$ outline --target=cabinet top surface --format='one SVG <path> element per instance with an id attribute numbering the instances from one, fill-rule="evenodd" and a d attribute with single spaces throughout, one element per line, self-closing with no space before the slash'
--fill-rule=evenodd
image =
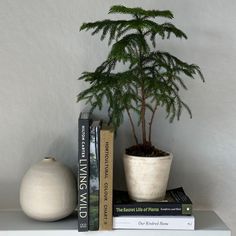
<path id="1" fill-rule="evenodd" d="M 42 222 L 31 219 L 26 216 L 20 211 L 0 211 L 0 231 L 45 231 L 43 230 L 50 231 L 56 231 L 67 230 L 77 231 L 77 215 L 75 214 L 63 220 L 55 222 Z M 219 217 L 212 211 L 195 211 L 194 213 L 196 225 L 196 231 L 200 230 L 207 231 L 229 231 L 229 229 Z"/>

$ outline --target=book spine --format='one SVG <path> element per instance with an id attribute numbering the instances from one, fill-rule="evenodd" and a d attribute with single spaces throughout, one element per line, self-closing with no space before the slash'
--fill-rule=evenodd
<path id="1" fill-rule="evenodd" d="M 113 206 L 113 216 L 138 216 L 136 215 L 143 216 L 162 216 L 167 215 L 182 216 L 187 216 L 192 214 L 192 205 L 190 204 L 189 203 L 187 207 L 186 204 L 177 203 L 175 204 L 170 204 L 160 203 L 152 205 L 145 205 L 145 203 L 141 204 L 143 205 L 137 204 L 138 205 L 133 204 L 129 205 L 115 204 Z"/>
<path id="2" fill-rule="evenodd" d="M 100 160 L 99 155 L 100 157 L 99 148 L 99 138 L 100 130 L 99 126 L 91 126 L 90 131 L 90 174 L 89 179 L 90 177 L 89 198 L 89 230 L 94 231 L 99 230 L 99 162 Z"/>
<path id="3" fill-rule="evenodd" d="M 100 134 L 100 192 L 99 215 L 99 230 L 112 230 L 113 221 L 112 204 L 113 182 L 113 160 L 114 138 L 114 134 L 113 130 L 109 130 L 101 129 Z"/>
<path id="4" fill-rule="evenodd" d="M 176 230 L 194 230 L 195 226 L 195 220 L 193 216 L 174 216 L 144 217 L 135 217 L 131 216 L 133 217 L 113 217 L 113 229 L 145 229 Z"/>
<path id="5" fill-rule="evenodd" d="M 89 200 L 88 196 L 89 192 L 89 119 L 79 119 L 79 143 L 78 152 L 79 150 L 78 157 L 78 231 L 81 232 L 88 231 L 88 224 L 89 220 L 88 216 L 89 208 L 88 202 Z"/>

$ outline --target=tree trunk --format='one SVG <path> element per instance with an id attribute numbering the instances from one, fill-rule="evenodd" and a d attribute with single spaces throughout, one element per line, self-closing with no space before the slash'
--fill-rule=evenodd
<path id="1" fill-rule="evenodd" d="M 144 146 L 147 142 L 146 137 L 146 124 L 145 115 L 146 111 L 145 102 L 145 98 L 144 89 L 142 85 L 141 95 L 142 99 L 141 106 L 141 116 L 142 132 L 142 141 Z"/>

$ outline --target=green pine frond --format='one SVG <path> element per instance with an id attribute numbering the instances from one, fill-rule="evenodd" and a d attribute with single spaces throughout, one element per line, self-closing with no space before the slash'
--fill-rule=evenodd
<path id="1" fill-rule="evenodd" d="M 149 20 L 143 20 L 143 25 L 145 25 L 145 28 L 146 30 L 144 34 L 146 35 L 150 35 L 150 39 L 154 47 L 155 47 L 156 39 L 156 35 L 162 36 L 161 37 L 162 39 L 166 38 L 170 38 L 171 34 L 178 38 L 183 38 L 187 39 L 187 37 L 185 33 L 176 27 L 172 24 L 171 23 L 167 23 L 159 24 L 153 21 Z"/>
<path id="2" fill-rule="evenodd" d="M 138 53 L 142 53 L 145 54 L 149 52 L 150 50 L 149 46 L 146 41 L 142 34 L 133 33 L 135 34 L 129 34 L 125 36 L 114 44 L 113 44 L 112 48 L 108 57 L 110 59 L 114 59 L 118 61 L 120 61 L 127 62 L 129 59 L 132 63 L 139 55 Z"/>
<path id="3" fill-rule="evenodd" d="M 187 37 L 185 33 L 173 25 L 174 24 L 169 23 L 165 23 L 160 26 L 162 27 L 164 32 L 167 33 L 167 38 L 170 38 L 171 34 L 172 34 L 176 35 L 174 36 L 178 38 L 183 38 L 187 39 Z"/>
<path id="4" fill-rule="evenodd" d="M 122 5 L 115 5 L 110 8 L 109 14 L 118 14 L 116 13 L 123 14 L 127 14 L 135 16 L 145 17 L 149 17 L 153 18 L 158 17 L 162 17 L 166 18 L 171 19 L 174 17 L 171 11 L 167 10 L 162 11 L 158 10 L 145 10 L 141 8 L 129 8 Z"/>
<path id="5" fill-rule="evenodd" d="M 121 125 L 124 120 L 124 115 L 127 111 L 138 118 L 135 120 L 138 127 L 144 121 L 143 114 L 143 104 L 145 112 L 145 119 L 150 118 L 150 115 L 154 115 L 156 110 L 156 104 L 165 109 L 169 121 L 178 120 L 185 109 L 192 119 L 192 114 L 190 109 L 186 103 L 181 99 L 180 94 L 181 89 L 188 90 L 185 81 L 188 79 L 194 79 L 198 77 L 204 82 L 204 77 L 199 67 L 195 64 L 190 64 L 181 60 L 168 52 L 152 49 L 157 46 L 158 39 L 167 39 L 172 36 L 182 39 L 187 39 L 186 34 L 170 22 L 162 23 L 158 22 L 158 17 L 163 17 L 168 19 L 172 19 L 173 15 L 170 11 L 148 10 L 140 8 L 130 8 L 120 5 L 116 5 L 110 8 L 109 14 L 113 14 L 117 13 L 130 15 L 131 19 L 117 20 L 106 19 L 101 21 L 83 23 L 79 30 L 91 30 L 92 35 L 100 34 L 100 40 L 108 39 L 108 45 L 112 44 L 107 59 L 98 66 L 93 72 L 83 72 L 79 79 L 87 82 L 90 86 L 79 93 L 77 98 L 78 102 L 84 101 L 93 109 L 102 109 L 103 105 L 108 103 L 108 113 L 109 121 L 116 129 Z M 119 65 L 119 73 L 116 69 L 120 62 L 124 64 L 124 70 L 122 71 Z"/>

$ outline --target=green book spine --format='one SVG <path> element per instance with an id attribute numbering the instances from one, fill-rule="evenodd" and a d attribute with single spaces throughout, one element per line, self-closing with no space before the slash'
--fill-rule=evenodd
<path id="1" fill-rule="evenodd" d="M 99 230 L 99 173 L 100 151 L 100 121 L 94 121 L 91 126 L 90 129 L 90 176 L 89 180 L 90 184 L 89 191 L 89 230 L 94 231 Z"/>

